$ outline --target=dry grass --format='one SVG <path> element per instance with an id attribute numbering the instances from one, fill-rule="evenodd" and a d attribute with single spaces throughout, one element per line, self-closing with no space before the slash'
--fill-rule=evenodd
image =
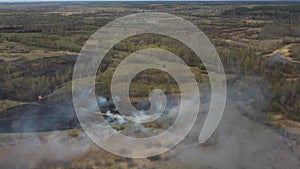
<path id="1" fill-rule="evenodd" d="M 5 42 L 0 43 L 0 60 L 9 61 L 17 60 L 19 59 L 32 60 L 41 58 L 58 56 L 69 55 L 78 55 L 78 53 L 66 51 L 56 51 L 38 47 L 32 46 L 28 46 L 20 43 L 4 41 Z"/>
<path id="2" fill-rule="evenodd" d="M 25 102 L 16 101 L 8 100 L 0 100 L 0 111 L 2 111 L 13 107 L 21 105 L 26 104 Z"/>
<path id="3" fill-rule="evenodd" d="M 282 54 L 281 58 L 293 63 L 300 63 L 300 61 L 293 59 L 295 58 L 290 57 L 291 53 L 290 52 L 291 47 L 294 45 L 297 45 L 295 44 L 288 44 L 290 45 L 285 45 L 285 46 L 276 50 L 275 50 L 272 52 L 268 54 L 264 55 L 264 57 L 268 57 L 273 56 L 278 53 L 281 53 Z"/>

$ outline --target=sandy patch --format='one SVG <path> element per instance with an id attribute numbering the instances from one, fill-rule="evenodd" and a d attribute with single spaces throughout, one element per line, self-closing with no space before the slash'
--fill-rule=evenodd
<path id="1" fill-rule="evenodd" d="M 271 53 L 265 55 L 262 57 L 269 57 L 273 56 L 278 53 L 280 53 L 283 55 L 279 57 L 282 59 L 284 59 L 288 61 L 293 63 L 297 63 L 300 64 L 300 61 L 295 60 L 295 59 L 290 57 L 290 53 L 289 50 L 291 47 L 292 46 L 296 44 L 288 44 L 281 48 L 276 50 Z"/>

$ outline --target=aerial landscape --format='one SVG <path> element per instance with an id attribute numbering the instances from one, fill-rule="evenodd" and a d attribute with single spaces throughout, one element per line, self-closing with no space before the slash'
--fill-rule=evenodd
<path id="1" fill-rule="evenodd" d="M 0 2 L 0 168 L 8 169 L 191 169 L 300 169 L 300 2 L 296 1 L 161 1 L 119 1 L 113 2 L 97 1 L 9 2 Z M 84 55 L 93 55 L 96 50 L 86 50 L 99 44 L 111 35 L 121 36 L 116 30 L 128 30 L 133 27 L 138 30 L 139 21 L 152 25 L 158 24 L 157 18 L 139 19 L 146 13 L 154 13 L 157 17 L 167 12 L 168 16 L 175 16 L 196 26 L 205 36 L 205 40 L 200 40 L 200 45 L 210 41 L 213 47 L 206 46 L 203 50 L 214 49 L 210 60 L 215 60 L 215 52 L 221 60 L 216 71 L 210 72 L 209 66 L 193 48 L 181 40 L 166 36 L 162 33 L 155 34 L 151 32 L 129 36 L 118 42 L 114 38 L 104 42 L 113 45 L 103 58 L 94 78 L 90 79 L 88 69 L 95 66 L 88 64 L 82 67 L 77 66 L 83 73 L 76 76 L 76 66 Z M 135 109 L 123 114 L 117 105 L 128 101 L 114 97 L 113 82 L 120 91 L 128 76 L 127 69 L 122 67 L 126 58 L 131 58 L 149 48 L 167 51 L 159 62 L 151 61 L 151 64 L 156 64 L 167 70 L 171 59 L 167 57 L 168 53 L 172 53 L 180 58 L 194 77 L 200 97 L 192 91 L 189 95 L 183 95 L 177 79 L 171 73 L 153 68 L 142 69 L 145 65 L 141 57 L 128 67 L 140 67 L 141 71 L 135 74 L 129 86 L 129 101 Z M 171 138 L 145 145 L 148 153 L 154 155 L 137 158 L 130 158 L 143 149 L 133 150 L 135 142 L 129 144 L 121 141 L 111 141 L 108 128 L 112 128 L 116 133 L 140 139 L 162 134 L 176 123 L 179 112 L 192 115 L 194 105 L 199 105 L 198 114 L 193 119 L 186 120 L 187 125 L 194 124 L 190 131 L 174 146 L 170 145 Z M 222 96 L 211 88 L 214 82 L 226 89 L 226 100 L 220 122 L 207 140 L 199 143 L 199 134 L 209 116 L 211 106 L 222 107 L 222 103 L 214 105 L 212 100 Z M 110 141 L 113 146 L 132 145 L 119 150 L 121 153 L 113 153 L 98 145 L 91 133 L 96 127 L 101 133 L 99 138 Z M 161 108 L 160 99 L 152 99 L 148 97 L 155 88 L 165 93 L 167 104 Z M 136 16 L 128 23 L 133 23 L 132 27 L 108 27 L 127 16 Z M 92 81 L 93 86 L 88 85 L 76 88 L 76 78 L 82 78 L 84 83 Z M 163 112 L 159 117 L 153 120 L 147 109 Z M 110 31 L 96 42 L 97 34 L 102 26 L 104 31 Z M 115 72 L 122 72 L 118 79 L 113 79 Z M 187 77 L 183 70 L 179 70 L 178 76 Z M 161 153 L 161 147 L 166 145 L 170 149 Z M 185 26 L 174 26 L 174 30 L 180 31 Z M 225 76 L 226 80 L 220 83 L 216 79 Z M 87 126 L 82 119 L 91 121 Z M 131 121 L 137 118 L 141 123 Z M 166 20 L 165 25 L 173 21 Z M 104 121 L 96 121 L 101 117 Z M 87 116 L 84 112 L 91 112 Z"/>

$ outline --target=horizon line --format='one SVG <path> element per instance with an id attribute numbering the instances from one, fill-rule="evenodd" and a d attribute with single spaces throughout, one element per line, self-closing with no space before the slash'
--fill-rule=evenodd
<path id="1" fill-rule="evenodd" d="M 23 3 L 38 2 L 300 2 L 300 0 L 107 0 L 109 1 L 103 0 L 0 0 L 0 3 L 20 3 L 25 2 Z"/>

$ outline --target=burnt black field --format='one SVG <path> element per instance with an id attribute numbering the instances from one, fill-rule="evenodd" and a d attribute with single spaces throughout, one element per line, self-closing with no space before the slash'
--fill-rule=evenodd
<path id="1" fill-rule="evenodd" d="M 80 128 L 80 125 L 78 121 L 75 113 L 71 105 L 65 105 L 47 101 L 40 101 L 42 102 L 37 102 L 25 105 L 23 105 L 8 109 L 1 112 L 1 116 L 0 131 L 2 133 L 15 133 L 34 132 L 51 131 L 73 129 Z"/>

